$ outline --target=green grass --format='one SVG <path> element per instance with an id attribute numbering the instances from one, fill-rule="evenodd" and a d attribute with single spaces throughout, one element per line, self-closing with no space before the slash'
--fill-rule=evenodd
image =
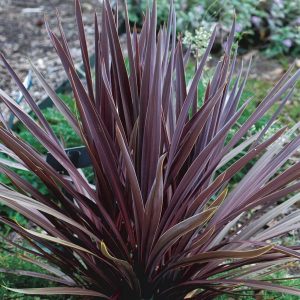
<path id="1" fill-rule="evenodd" d="M 56 134 L 60 139 L 65 147 L 73 147 L 81 145 L 81 140 L 60 113 L 54 107 L 43 109 L 43 113 Z M 17 288 L 26 287 L 42 287 L 57 286 L 58 284 L 41 279 L 4 273 L 0 273 L 0 284 L 5 286 Z M 25 270 L 45 273 L 46 272 L 37 266 L 22 260 L 19 257 L 10 255 L 8 252 L 1 250 L 0 261 L 0 268 L 15 270 Z M 45 155 L 47 151 L 30 132 L 26 129 L 24 125 L 18 124 L 16 127 L 17 134 L 41 153 Z M 72 299 L 67 296 L 49 296 L 45 297 L 33 296 L 28 296 L 12 293 L 1 287 L 0 290 L 0 299 L 26 299 L 30 300 L 51 299 Z M 43 194 L 49 193 L 44 185 L 35 175 L 25 171 L 17 171 L 17 173 L 29 182 Z M 25 226 L 27 224 L 27 220 L 20 214 L 3 205 L 0 205 L 0 212 L 1 216 L 6 216 L 17 221 L 20 224 Z M 75 104 L 73 98 L 68 95 L 59 95 L 74 113 L 75 113 Z M 0 173 L 0 181 L 10 186 L 11 186 L 10 180 L 4 175 Z M 3 235 L 8 235 L 10 231 L 9 227 L 1 225 L 0 230 Z M 92 174 L 92 170 L 88 169 L 85 173 L 90 178 Z"/>
<path id="2" fill-rule="evenodd" d="M 55 107 L 50 107 L 42 110 L 46 119 L 49 123 L 65 148 L 78 146 L 82 145 L 81 139 L 74 131 L 68 123 Z M 27 130 L 23 124 L 18 124 L 15 129 L 16 133 L 20 136 L 21 139 L 25 141 L 32 146 L 42 154 L 46 155 L 47 151 L 33 135 Z M 44 194 L 48 194 L 48 190 L 40 179 L 32 173 L 27 171 L 17 170 L 17 173 L 23 178 L 29 182 L 37 189 Z M 2 216 L 6 216 L 17 221 L 22 225 L 27 224 L 26 220 L 23 216 L 0 204 L 0 213 Z M 69 95 L 59 95 L 75 115 L 76 112 L 75 103 L 73 98 Z M 12 187 L 11 181 L 4 174 L 0 174 L 0 182 Z M 84 172 L 87 178 L 91 181 L 93 177 L 93 172 L 91 168 L 85 168 Z M 9 233 L 10 229 L 6 226 L 0 225 L 0 231 L 6 235 Z"/>
<path id="3" fill-rule="evenodd" d="M 60 140 L 65 147 L 72 147 L 80 145 L 81 143 L 80 137 L 77 135 L 65 119 L 58 111 L 55 107 L 50 107 L 42 110 L 44 116 L 51 126 L 53 130 Z M 19 124 L 16 129 L 20 137 L 32 145 L 36 149 L 41 153 L 46 154 L 46 150 L 32 134 L 28 132 L 24 125 Z M 73 98 L 69 95 L 59 95 L 62 99 L 75 115 L 76 112 L 75 103 Z"/>
<path id="4" fill-rule="evenodd" d="M 58 286 L 59 284 L 54 283 L 41 279 L 22 276 L 11 275 L 11 274 L 0 273 L 0 284 L 4 286 L 16 288 L 29 287 L 45 287 Z M 19 257 L 10 255 L 7 252 L 3 251 L 0 257 L 0 268 L 4 268 L 14 270 L 24 270 L 38 272 L 46 274 L 48 273 L 39 267 L 22 260 Z M 51 299 L 63 300 L 80 299 L 79 297 L 57 296 L 32 296 L 17 294 L 6 290 L 5 288 L 1 287 L 0 290 L 0 299 L 15 299 L 34 300 Z M 274 283 L 293 287 L 300 286 L 300 279 L 276 281 L 279 279 L 291 277 L 286 271 L 282 270 L 264 278 L 265 279 L 271 281 L 275 279 Z M 300 299 L 296 296 L 286 295 L 279 293 L 264 291 L 259 293 L 263 298 L 261 299 L 271 299 L 294 300 Z M 251 300 L 255 300 L 254 293 L 250 289 L 246 291 L 247 296 L 234 298 L 233 296 L 222 295 L 214 299 L 218 300 L 240 299 Z M 250 296 L 251 292 L 254 296 Z"/>
<path id="5" fill-rule="evenodd" d="M 59 300 L 74 299 L 79 299 L 79 298 L 72 297 L 55 295 L 57 296 L 32 296 L 15 293 L 7 290 L 2 286 L 13 288 L 35 287 L 36 288 L 50 287 L 59 286 L 59 284 L 51 282 L 47 280 L 32 277 L 22 276 L 12 274 L 2 273 L 0 271 L 0 299 L 21 299 L 28 300 L 55 299 Z M 6 251 L 1 250 L 0 261 L 0 268 L 4 269 L 15 270 L 21 270 L 37 272 L 51 275 L 53 274 L 48 273 L 40 267 L 25 261 L 20 258 L 20 257 L 13 255 Z"/>
<path id="6" fill-rule="evenodd" d="M 278 279 L 287 278 L 292 277 L 292 276 L 287 274 L 285 271 L 281 271 L 281 272 L 276 273 L 269 276 L 265 279 L 271 280 L 275 280 L 273 279 L 277 280 L 272 282 L 276 283 L 280 284 L 291 287 L 300 287 L 300 279 L 290 279 L 277 281 Z M 271 292 L 267 291 L 269 292 L 264 292 L 265 299 L 271 299 L 272 297 L 275 298 L 276 296 L 280 299 L 289 300 L 295 300 L 299 299 L 299 296 L 287 295 Z"/>

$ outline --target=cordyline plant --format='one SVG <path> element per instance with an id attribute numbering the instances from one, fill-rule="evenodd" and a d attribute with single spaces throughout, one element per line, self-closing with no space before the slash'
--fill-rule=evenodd
<path id="1" fill-rule="evenodd" d="M 176 38 L 176 20 L 172 4 L 167 25 L 156 31 L 156 4 L 147 12 L 140 34 L 134 27 L 131 33 L 126 11 L 128 71 L 117 33 L 117 15 L 106 0 L 103 4 L 101 27 L 95 14 L 95 69 L 91 68 L 79 1 L 74 1 L 85 76 L 83 83 L 78 75 L 58 16 L 59 37 L 46 25 L 49 36 L 70 81 L 78 113 L 74 115 L 56 94 L 32 63 L 32 69 L 50 98 L 81 139 L 88 152 L 94 172 L 94 183 L 89 183 L 73 163 L 31 96 L 3 56 L 2 61 L 20 89 L 36 117 L 26 113 L 2 90 L 0 98 L 66 171 L 63 175 L 58 172 L 34 149 L 7 126 L 3 116 L 0 129 L 1 150 L 9 159 L 2 159 L 0 170 L 10 178 L 16 189 L 0 185 L 0 201 L 27 217 L 34 225 L 29 229 L 3 217 L 0 218 L 23 238 L 22 245 L 4 238 L 25 253 L 21 258 L 43 268 L 48 274 L 25 272 L 21 273 L 57 282 L 57 287 L 41 288 L 8 289 L 26 294 L 61 294 L 110 299 L 211 299 L 221 294 L 246 295 L 252 290 L 268 290 L 300 296 L 300 290 L 264 280 L 265 275 L 300 258 L 300 246 L 285 247 L 275 242 L 276 238 L 300 227 L 299 211 L 283 215 L 300 197 L 295 192 L 299 190 L 300 162 L 295 163 L 283 172 L 282 167 L 300 145 L 300 136 L 295 135 L 298 125 L 289 130 L 281 129 L 273 135 L 265 134 L 284 104 L 290 97 L 300 72 L 292 73 L 293 66 L 282 77 L 244 124 L 237 126 L 240 117 L 251 99 L 239 104 L 249 71 L 243 72 L 243 64 L 234 76 L 237 65 L 236 52 L 231 54 L 235 28 L 234 23 L 224 48 L 224 54 L 215 69 L 202 100 L 202 106 L 198 107 L 198 86 L 216 35 L 214 29 L 207 49 L 199 62 L 195 63 L 195 72 L 190 84 L 186 82 L 186 70 L 190 52 L 183 53 L 181 40 Z M 22 168 L 34 173 L 50 191 L 47 195 L 42 194 L 15 172 L 13 168 Z M 261 132 L 249 137 L 246 132 L 278 101 L 279 108 Z M 230 178 L 255 158 L 256 162 L 238 184 L 230 186 Z M 265 226 L 273 219 L 276 223 L 271 227 Z M 232 162 L 223 173 L 219 169 Z M 276 207 L 277 201 L 283 198 L 287 199 Z"/>

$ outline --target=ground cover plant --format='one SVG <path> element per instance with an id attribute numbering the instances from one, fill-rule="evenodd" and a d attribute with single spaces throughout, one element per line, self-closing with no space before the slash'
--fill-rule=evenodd
<path id="1" fill-rule="evenodd" d="M 174 4 L 177 14 L 177 30 L 189 35 L 197 41 L 197 33 L 200 27 L 200 31 L 204 37 L 216 23 L 220 24 L 219 30 L 218 43 L 222 42 L 224 33 L 229 31 L 232 20 L 232 14 L 237 13 L 237 23 L 236 28 L 238 39 L 241 41 L 240 46 L 241 51 L 249 50 L 255 47 L 260 49 L 269 57 L 280 57 L 284 55 L 290 55 L 296 57 L 299 55 L 300 47 L 300 17 L 300 8 L 299 1 L 294 1 L 272 0 L 267 1 L 247 0 L 242 1 L 236 0 L 227 0 L 223 1 L 219 0 L 174 0 Z M 141 26 L 143 18 L 143 13 L 147 5 L 148 1 L 144 0 L 128 0 L 129 14 L 129 18 L 131 22 Z M 158 22 L 162 25 L 167 17 L 169 2 L 168 0 L 159 0 Z"/>
<path id="2" fill-rule="evenodd" d="M 33 64 L 32 69 L 58 109 L 72 127 L 88 150 L 94 173 L 94 184 L 88 182 L 83 173 L 74 166 L 61 143 L 32 98 L 3 56 L 2 61 L 24 95 L 38 121 L 23 111 L 4 91 L 0 91 L 2 101 L 67 171 L 61 174 L 45 161 L 45 157 L 8 128 L 2 116 L 0 129 L 1 151 L 7 155 L 6 165 L 1 161 L 0 170 L 15 184 L 15 190 L 3 183 L 0 188 L 0 201 L 28 218 L 33 225 L 29 228 L 1 216 L 1 221 L 9 226 L 21 236 L 23 243 L 14 242 L 4 237 L 7 243 L 29 254 L 20 257 L 39 266 L 49 273 L 56 287 L 5 287 L 11 291 L 27 294 L 51 295 L 55 294 L 108 299 L 212 299 L 220 295 L 246 295 L 249 290 L 265 290 L 300 296 L 298 288 L 278 284 L 281 278 L 262 280 L 262 276 L 275 272 L 274 267 L 283 268 L 299 259 L 299 245 L 284 246 L 275 239 L 293 230 L 300 229 L 298 210 L 285 214 L 298 199 L 300 162 L 296 162 L 283 172 L 278 171 L 297 150 L 300 144 L 297 124 L 290 129 L 282 128 L 273 133 L 269 129 L 292 93 L 300 72 L 290 68 L 242 125 L 237 124 L 252 99 L 239 103 L 249 74 L 250 64 L 246 69 L 237 63 L 236 52 L 232 53 L 231 48 L 234 41 L 235 21 L 224 47 L 224 52 L 206 88 L 201 108 L 197 104 L 197 89 L 216 36 L 214 29 L 205 53 L 195 64 L 195 75 L 189 83 L 185 79 L 185 68 L 189 59 L 189 51 L 183 53 L 181 38 L 177 39 L 175 11 L 171 5 L 167 25 L 156 31 L 156 2 L 146 13 L 142 30 L 139 35 L 134 27 L 131 31 L 126 17 L 128 72 L 117 33 L 118 15 L 105 0 L 100 22 L 95 14 L 95 72 L 91 71 L 79 0 L 74 3 L 85 74 L 85 82 L 79 80 L 58 15 L 59 37 L 45 22 L 50 39 L 61 60 L 71 85 L 76 105 L 75 115 L 55 93 Z M 13 169 L 25 168 L 41 179 L 48 191 L 43 195 L 29 182 L 20 177 Z M 250 137 L 248 133 L 273 105 L 280 103 L 278 108 L 261 131 Z M 257 161 L 239 182 L 228 190 L 230 179 L 253 159 Z M 221 168 L 243 151 L 243 156 L 220 173 Z M 37 272 L 26 275 L 44 278 Z M 232 127 L 239 127 L 232 135 Z"/>

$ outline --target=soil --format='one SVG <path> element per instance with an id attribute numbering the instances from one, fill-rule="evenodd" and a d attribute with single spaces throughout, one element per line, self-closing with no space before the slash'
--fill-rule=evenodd
<path id="1" fill-rule="evenodd" d="M 28 56 L 42 73 L 50 84 L 55 88 L 59 86 L 65 79 L 65 74 L 54 49 L 52 46 L 44 25 L 44 15 L 46 15 L 51 28 L 57 30 L 56 7 L 59 11 L 62 19 L 62 23 L 67 39 L 69 43 L 70 51 L 75 62 L 81 62 L 81 53 L 77 36 L 77 27 L 74 15 L 74 0 L 0 0 L 0 50 L 23 81 L 29 70 L 29 65 L 27 61 Z M 81 2 L 87 40 L 89 45 L 93 45 L 94 28 L 93 23 L 95 10 L 99 15 L 101 8 L 101 0 L 82 0 Z M 18 93 L 18 89 L 0 62 L 0 87 L 16 100 Z M 39 100 L 44 96 L 44 92 L 33 75 L 33 84 L 30 91 L 35 100 Z M 89 53 L 93 53 L 93 48 L 91 48 Z"/>

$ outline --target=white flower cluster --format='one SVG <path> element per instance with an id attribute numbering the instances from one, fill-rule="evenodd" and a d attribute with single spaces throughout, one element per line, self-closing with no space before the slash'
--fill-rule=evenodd
<path id="1" fill-rule="evenodd" d="M 208 45 L 208 44 L 211 34 L 208 30 L 201 26 L 197 29 L 196 29 L 194 34 L 189 31 L 186 31 L 183 38 L 183 44 L 191 47 L 191 50 L 195 56 L 197 58 L 201 57 L 204 53 Z"/>

